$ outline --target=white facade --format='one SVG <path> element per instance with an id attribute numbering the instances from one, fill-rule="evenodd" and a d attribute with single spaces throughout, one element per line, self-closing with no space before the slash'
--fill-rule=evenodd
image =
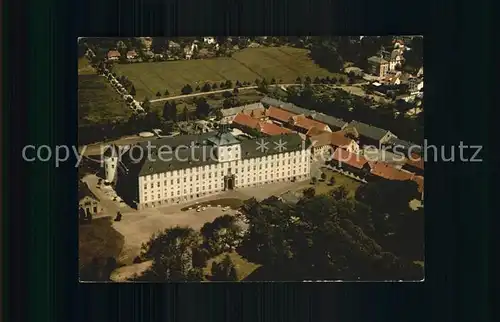
<path id="1" fill-rule="evenodd" d="M 138 193 L 139 209 L 146 207 L 182 203 L 209 195 L 220 193 L 227 190 L 260 185 L 273 182 L 297 180 L 307 180 L 310 176 L 310 151 L 306 149 L 253 158 L 242 159 L 239 144 L 229 146 L 220 146 L 217 151 L 220 161 L 209 165 L 204 165 L 138 177 Z"/>
<path id="2" fill-rule="evenodd" d="M 105 180 L 108 182 L 112 182 L 115 180 L 117 171 L 118 163 L 118 157 L 115 153 L 113 155 L 105 157 L 104 156 L 105 176 Z"/>

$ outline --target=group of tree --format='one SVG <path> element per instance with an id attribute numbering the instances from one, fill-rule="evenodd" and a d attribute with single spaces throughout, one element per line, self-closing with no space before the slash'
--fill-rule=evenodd
<path id="1" fill-rule="evenodd" d="M 100 258 L 102 257 L 93 257 L 91 262 L 87 264 L 80 268 L 80 272 L 79 277 L 81 281 L 90 281 L 94 282 L 99 281 L 110 281 L 110 277 L 112 272 L 118 267 L 118 263 L 114 257 Z"/>
<path id="2" fill-rule="evenodd" d="M 164 120 L 173 121 L 177 121 L 177 105 L 175 101 L 176 100 L 169 100 L 164 104 L 163 113 L 163 118 Z"/>
<path id="3" fill-rule="evenodd" d="M 268 280 L 340 279 L 373 279 L 377 280 L 394 279 L 422 279 L 422 269 L 408 259 L 385 250 L 373 237 L 372 213 L 369 207 L 344 195 L 335 197 L 333 192 L 329 195 L 315 195 L 314 187 L 310 189 L 294 208 L 279 201 L 269 203 L 250 200 L 244 208 L 244 212 L 249 222 L 249 228 L 238 251 L 246 259 L 264 266 Z"/>

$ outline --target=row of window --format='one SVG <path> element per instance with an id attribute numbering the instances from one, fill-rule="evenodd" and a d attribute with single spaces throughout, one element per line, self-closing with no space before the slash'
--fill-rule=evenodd
<path id="1" fill-rule="evenodd" d="M 264 177 L 264 181 L 276 179 L 280 179 L 285 178 L 285 172 L 281 172 L 281 177 L 279 173 L 275 175 L 271 174 L 269 175 L 265 174 L 265 175 L 254 176 L 252 181 L 251 177 L 246 178 L 241 178 L 241 181 L 235 178 L 235 185 L 242 184 L 243 186 L 246 182 L 248 184 L 252 183 L 261 182 Z M 203 186 L 194 188 L 190 187 L 189 190 L 189 194 L 191 194 L 195 191 L 196 193 L 200 192 L 211 191 L 212 187 L 211 181 L 208 186 Z M 181 190 L 177 190 L 175 191 L 170 191 L 170 197 L 181 196 Z M 293 176 L 297 174 L 296 170 L 291 171 L 287 171 L 287 177 Z M 147 202 L 148 200 L 147 192 L 145 190 L 144 195 L 144 201 Z M 156 191 L 157 196 L 158 194 L 158 199 L 161 199 L 161 192 Z M 183 189 L 183 195 L 188 194 L 188 189 Z M 220 184 L 216 183 L 214 185 L 214 189 L 218 189 Z M 168 196 L 168 192 L 166 188 L 164 194 L 166 199 Z M 221 182 L 220 186 L 221 190 L 223 188 L 223 184 Z M 306 173 L 307 168 L 304 168 L 304 173 Z M 155 200 L 152 196 L 151 200 Z"/>
<path id="2" fill-rule="evenodd" d="M 188 168 L 181 170 L 174 170 L 172 174 L 174 177 L 181 174 L 186 174 L 212 170 L 226 168 L 230 166 L 228 163 L 219 163 L 208 166 L 200 167 Z M 281 165 L 285 165 L 285 159 L 289 159 L 286 163 L 290 164 L 290 157 L 286 154 L 279 154 L 260 158 L 259 160 L 253 159 L 251 161 L 255 161 L 257 163 L 264 163 L 267 161 L 273 166 L 278 166 L 280 162 L 270 162 L 272 160 L 281 160 Z M 160 173 L 146 176 L 145 180 L 148 181 L 163 178 L 165 175 L 165 173 Z M 293 163 L 296 163 L 297 158 L 293 157 L 293 153 L 294 153 L 298 156 L 300 154 L 300 150 L 296 152 L 294 152 L 290 155 Z M 251 162 L 248 160 L 243 160 L 242 164 L 246 165 Z M 306 156 L 302 156 L 302 162 L 306 162 L 307 160 Z M 239 162 L 235 160 L 235 166 L 238 166 Z"/>

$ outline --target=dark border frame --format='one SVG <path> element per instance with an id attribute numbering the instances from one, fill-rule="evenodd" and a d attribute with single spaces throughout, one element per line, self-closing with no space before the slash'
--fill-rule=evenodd
<path id="1" fill-rule="evenodd" d="M 229 320 L 312 320 L 419 321 L 433 317 L 441 321 L 484 321 L 488 318 L 487 224 L 486 220 L 491 192 L 487 173 L 489 149 L 483 148 L 481 164 L 426 163 L 426 208 L 427 230 L 426 283 L 381 284 L 363 283 L 352 284 L 260 283 L 240 285 L 209 284 L 147 285 L 106 285 L 78 284 L 77 271 L 76 201 L 76 172 L 69 162 L 56 170 L 52 163 L 24 163 L 20 151 L 25 144 L 72 145 L 76 143 L 76 37 L 105 35 L 272 34 L 384 34 L 393 32 L 425 35 L 426 97 L 427 110 L 426 137 L 434 144 L 452 144 L 462 140 L 471 144 L 484 144 L 488 142 L 487 124 L 490 86 L 468 86 L 470 80 L 485 81 L 490 68 L 486 47 L 491 40 L 487 31 L 489 7 L 485 1 L 475 1 L 473 6 L 447 1 L 434 1 L 430 7 L 422 3 L 409 3 L 407 7 L 396 1 L 359 6 L 327 2 L 225 1 L 221 2 L 167 1 L 163 4 L 153 2 L 93 1 L 84 4 L 58 0 L 31 0 L 26 2 L 14 1 L 4 3 L 2 15 L 3 37 L 2 185 L 3 307 L 6 321 L 122 321 L 129 318 L 160 319 Z M 464 66 L 469 59 L 474 59 L 474 69 Z"/>

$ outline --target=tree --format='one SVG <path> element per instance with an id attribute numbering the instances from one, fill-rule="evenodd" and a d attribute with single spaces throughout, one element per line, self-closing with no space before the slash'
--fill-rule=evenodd
<path id="1" fill-rule="evenodd" d="M 209 83 L 205 83 L 201 89 L 202 92 L 207 92 L 211 91 L 211 85 Z"/>
<path id="2" fill-rule="evenodd" d="M 335 84 L 337 84 L 337 78 L 336 77 L 332 77 L 330 81 L 330 83 Z"/>
<path id="3" fill-rule="evenodd" d="M 191 86 L 192 85 L 187 84 L 181 89 L 181 93 L 184 95 L 190 94 L 194 91 L 193 90 Z"/>
<path id="4" fill-rule="evenodd" d="M 218 87 L 217 83 L 213 83 L 212 86 L 212 90 L 216 90 Z"/>
<path id="5" fill-rule="evenodd" d="M 271 84 L 276 84 L 276 79 L 274 78 L 271 79 Z"/>
<path id="6" fill-rule="evenodd" d="M 335 182 L 335 177 L 331 176 L 333 177 L 330 178 L 329 185 L 333 186 L 334 185 L 336 181 Z"/>
<path id="7" fill-rule="evenodd" d="M 257 79 L 254 81 L 255 85 L 259 86 L 260 82 L 260 81 L 261 80 Z"/>
<path id="8" fill-rule="evenodd" d="M 225 84 L 225 88 L 231 88 L 233 85 L 231 80 L 227 80 Z"/>
<path id="9" fill-rule="evenodd" d="M 189 112 L 187 106 L 185 106 L 183 110 L 183 115 L 184 121 L 189 121 Z"/>
<path id="10" fill-rule="evenodd" d="M 232 261 L 228 254 L 223 259 L 220 263 L 213 263 L 211 270 L 212 275 L 212 279 L 216 281 L 236 281 L 238 280 L 235 266 Z"/>
<path id="11" fill-rule="evenodd" d="M 312 177 L 311 182 L 311 184 L 315 185 L 317 182 L 317 178 L 316 177 Z"/>
<path id="12" fill-rule="evenodd" d="M 201 268 L 197 265 L 193 259 L 195 252 L 201 251 L 201 247 L 203 240 L 199 233 L 190 228 L 178 227 L 169 228 L 159 233 L 153 235 L 149 241 L 141 246 L 141 258 L 148 260 L 153 260 L 152 266 L 141 276 L 135 279 L 139 281 L 154 281 L 158 282 L 167 281 L 199 281 L 202 279 Z M 198 262 L 197 264 L 204 264 Z"/>
<path id="13" fill-rule="evenodd" d="M 339 200 L 346 199 L 348 195 L 348 192 L 344 186 L 341 186 L 334 188 L 331 192 L 332 197 L 336 200 Z"/>
<path id="14" fill-rule="evenodd" d="M 162 115 L 164 120 L 166 120 L 175 121 L 177 113 L 177 111 L 176 102 L 173 100 L 169 101 L 168 101 L 164 104 L 163 115 Z"/>
<path id="15" fill-rule="evenodd" d="M 146 97 L 143 102 L 142 105 L 142 107 L 146 113 L 149 113 L 151 108 L 151 104 L 149 99 L 150 98 Z"/>
<path id="16" fill-rule="evenodd" d="M 303 191 L 303 196 L 306 198 L 313 198 L 315 196 L 316 192 L 315 188 L 311 187 L 307 188 Z"/>
<path id="17" fill-rule="evenodd" d="M 158 91 L 156 94 L 157 97 L 161 97 L 161 93 Z"/>
<path id="18" fill-rule="evenodd" d="M 195 90 L 197 91 L 200 91 L 201 90 L 199 85 L 198 84 Z"/>
<path id="19" fill-rule="evenodd" d="M 326 179 L 326 174 L 325 173 L 321 173 L 321 177 L 320 175 L 321 179 L 321 181 L 325 181 Z"/>
<path id="20" fill-rule="evenodd" d="M 165 89 L 164 95 L 167 96 L 169 95 L 169 93 L 168 89 Z"/>
<path id="21" fill-rule="evenodd" d="M 233 94 L 229 91 L 224 91 L 222 94 L 223 97 L 225 98 L 229 98 L 233 96 Z"/>
<path id="22" fill-rule="evenodd" d="M 320 77 L 315 77 L 314 80 L 314 84 L 320 84 L 321 82 L 319 78 Z"/>
<path id="23" fill-rule="evenodd" d="M 242 230 L 240 226 L 239 226 L 235 217 L 228 215 L 224 215 L 214 219 L 214 221 L 205 224 L 200 231 L 204 239 L 204 246 L 208 251 L 211 256 L 216 256 L 227 251 L 231 251 L 241 243 Z"/>
<path id="24" fill-rule="evenodd" d="M 236 86 L 233 90 L 233 94 L 236 95 L 240 92 L 239 91 L 237 87 Z"/>
<path id="25" fill-rule="evenodd" d="M 237 80 L 235 85 L 236 89 L 237 87 L 241 87 L 242 85 L 239 80 Z"/>
<path id="26" fill-rule="evenodd" d="M 136 90 L 134 86 L 132 86 L 129 92 L 131 96 L 135 96 L 136 94 Z"/>
<path id="27" fill-rule="evenodd" d="M 200 117 L 204 117 L 208 116 L 210 110 L 210 106 L 207 102 L 205 98 L 199 98 L 196 102 L 196 114 Z"/>
<path id="28" fill-rule="evenodd" d="M 338 81 L 340 84 L 344 84 L 345 82 L 345 78 L 343 77 L 339 77 Z"/>
<path id="29" fill-rule="evenodd" d="M 302 82 L 302 81 L 301 77 L 297 77 L 296 79 L 296 83 L 301 84 Z"/>

